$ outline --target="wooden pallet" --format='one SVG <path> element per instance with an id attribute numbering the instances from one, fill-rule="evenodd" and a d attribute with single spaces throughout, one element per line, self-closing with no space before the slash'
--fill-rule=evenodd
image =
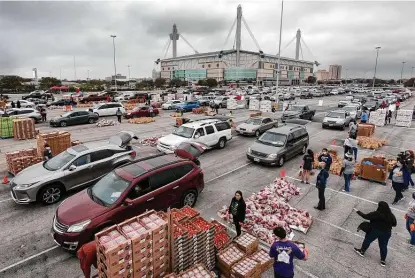
<path id="1" fill-rule="evenodd" d="M 383 182 L 375 180 L 369 179 L 364 178 L 359 176 L 358 179 L 360 180 L 364 180 L 376 183 L 381 184 L 385 186 L 386 186 L 386 181 L 383 181 Z"/>

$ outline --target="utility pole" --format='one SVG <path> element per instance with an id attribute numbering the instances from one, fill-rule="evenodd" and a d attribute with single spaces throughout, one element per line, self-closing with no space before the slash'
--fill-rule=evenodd
<path id="1" fill-rule="evenodd" d="M 346 67 L 346 75 L 345 80 L 346 78 L 346 84 L 348 84 L 348 70 Z"/>
<path id="2" fill-rule="evenodd" d="M 75 55 L 73 60 L 74 64 L 74 81 L 78 80 L 77 79 L 76 68 L 76 64 Z"/>
<path id="3" fill-rule="evenodd" d="M 235 42 L 236 44 L 236 67 L 239 67 L 240 65 L 240 59 L 241 41 L 241 33 L 242 15 L 242 9 L 241 5 L 238 5 L 237 10 L 236 32 Z"/>
<path id="4" fill-rule="evenodd" d="M 89 84 L 90 77 L 89 79 L 89 74 L 90 70 L 88 68 L 87 73 L 87 80 Z"/>
<path id="5" fill-rule="evenodd" d="M 281 47 L 282 33 L 283 15 L 283 7 L 284 1 L 282 0 L 281 3 L 281 8 L 280 21 L 279 40 L 278 52 L 277 69 L 276 88 L 277 99 L 277 103 L 279 102 L 278 89 L 279 85 L 280 73 L 280 60 L 281 62 L 280 55 Z"/>
<path id="6" fill-rule="evenodd" d="M 401 78 L 400 83 L 402 86 L 403 82 L 403 75 L 404 65 L 406 62 L 407 61 L 403 61 L 402 63 L 401 74 Z"/>
<path id="7" fill-rule="evenodd" d="M 130 88 L 130 67 L 132 66 L 128 65 L 127 64 L 128 70 L 128 85 Z"/>
<path id="8" fill-rule="evenodd" d="M 375 81 L 377 68 L 377 64 L 379 52 L 379 49 L 382 48 L 378 46 L 378 47 L 375 48 L 377 52 L 375 65 L 374 74 L 372 88 L 373 91 L 375 85 Z"/>
<path id="9" fill-rule="evenodd" d="M 413 76 L 414 67 L 412 67 L 411 74 L 411 78 L 414 78 L 413 82 L 413 86 L 411 87 L 415 87 L 415 78 Z"/>
<path id="10" fill-rule="evenodd" d="M 62 83 L 62 68 L 60 68 L 60 80 Z"/>
<path id="11" fill-rule="evenodd" d="M 117 77 L 116 66 L 115 45 L 115 41 L 116 35 L 112 35 L 110 36 L 113 40 L 113 55 L 114 71 L 115 75 L 114 78 L 115 90 L 117 93 L 117 79 L 116 81 Z"/>

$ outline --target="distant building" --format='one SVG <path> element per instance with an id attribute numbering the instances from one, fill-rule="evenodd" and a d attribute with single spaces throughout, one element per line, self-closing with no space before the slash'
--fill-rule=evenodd
<path id="1" fill-rule="evenodd" d="M 120 74 L 115 75 L 117 76 L 112 75 L 111 77 L 107 77 L 104 79 L 108 82 L 113 81 L 116 79 L 118 81 L 127 81 L 127 76 L 124 76 Z"/>
<path id="2" fill-rule="evenodd" d="M 342 66 L 340 65 L 330 65 L 329 68 L 329 79 L 332 80 L 340 80 L 341 78 L 341 74 Z"/>
<path id="3" fill-rule="evenodd" d="M 328 71 L 326 70 L 318 70 L 317 72 L 316 70 L 315 76 L 317 79 L 317 81 L 325 81 L 330 79 L 330 75 Z"/>

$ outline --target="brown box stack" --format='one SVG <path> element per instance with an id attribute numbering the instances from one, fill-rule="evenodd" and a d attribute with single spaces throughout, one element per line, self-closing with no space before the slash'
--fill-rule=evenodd
<path id="1" fill-rule="evenodd" d="M 374 134 L 376 126 L 374 124 L 364 123 L 360 123 L 358 126 L 358 131 L 357 136 L 363 136 L 370 137 Z"/>
<path id="2" fill-rule="evenodd" d="M 110 278 L 117 277 L 133 278 L 132 252 L 131 241 L 119 232 L 118 227 L 114 225 L 95 235 L 95 240 L 97 243 L 97 256 L 99 277 L 106 277 Z"/>
<path id="3" fill-rule="evenodd" d="M 25 119 L 17 119 L 13 120 L 14 139 L 20 140 L 31 139 L 36 137 L 35 123 L 33 119 L 27 118 Z"/>
<path id="4" fill-rule="evenodd" d="M 60 153 L 71 147 L 71 136 L 69 132 L 61 131 L 63 132 L 59 132 L 43 133 L 38 135 L 37 138 L 37 148 L 39 156 L 43 156 L 45 142 L 47 142 L 49 145 L 51 149 L 53 157 Z"/>
<path id="5" fill-rule="evenodd" d="M 389 172 L 388 165 L 389 167 L 388 161 L 383 158 L 373 157 L 371 158 L 364 158 L 361 163 L 361 169 L 359 177 L 364 178 L 362 179 L 372 180 L 377 182 L 384 183 L 385 182 Z M 364 164 L 367 160 L 368 161 L 372 163 L 373 165 Z M 377 166 L 379 165 L 383 165 L 381 167 Z"/>
<path id="6" fill-rule="evenodd" d="M 258 238 L 257 238 L 253 236 L 248 233 L 245 233 L 238 237 L 234 240 L 238 247 L 248 255 L 250 255 L 254 253 L 258 250 L 259 242 Z"/>
<path id="7" fill-rule="evenodd" d="M 203 264 L 210 270 L 214 269 L 215 263 L 215 246 L 214 242 L 215 230 L 215 226 L 207 221 L 203 217 L 197 216 L 191 220 L 191 223 L 197 227 L 201 230 L 200 245 L 199 243 L 200 248 L 201 256 L 198 262 Z"/>
<path id="8" fill-rule="evenodd" d="M 261 249 L 262 250 L 259 250 L 250 256 L 248 257 L 260 263 L 261 267 L 261 273 L 263 273 L 269 269 L 273 264 L 273 258 L 271 258 L 267 252 Z"/>
<path id="9" fill-rule="evenodd" d="M 37 155 L 37 151 L 35 148 L 31 148 L 33 149 L 30 149 L 18 151 L 7 153 L 5 154 L 7 163 L 8 171 L 14 175 L 26 168 L 34 164 L 41 162 L 43 160 Z"/>
<path id="10" fill-rule="evenodd" d="M 218 256 L 218 267 L 222 274 L 226 277 L 230 277 L 231 273 L 231 270 L 232 266 L 238 262 L 246 256 L 246 254 L 235 245 L 237 244 L 231 244 L 230 246 L 226 248 L 222 251 L 218 253 L 217 258 Z"/>
<path id="11" fill-rule="evenodd" d="M 190 262 L 191 257 L 190 254 L 191 251 L 190 246 L 191 242 L 187 232 L 181 225 L 177 223 L 173 223 L 173 233 L 172 264 L 172 271 L 178 273 L 185 270 L 191 265 Z"/>
<path id="12" fill-rule="evenodd" d="M 250 258 L 244 258 L 233 266 L 232 265 L 231 272 L 231 276 L 229 277 L 248 278 L 260 278 L 261 276 L 261 264 L 258 262 Z"/>
<path id="13" fill-rule="evenodd" d="M 169 254 L 170 246 L 168 238 L 168 222 L 164 220 L 154 211 L 150 211 L 143 214 L 138 217 L 139 223 L 141 224 L 152 232 L 152 245 L 153 267 L 153 277 L 162 277 L 167 274 L 170 266 Z"/>
<path id="14" fill-rule="evenodd" d="M 210 278 L 216 277 L 216 275 L 205 268 L 203 265 L 199 264 L 195 266 L 175 276 L 175 277 L 180 278 L 185 278 L 208 277 L 212 277 Z"/>
<path id="15" fill-rule="evenodd" d="M 170 210 L 172 211 L 171 212 L 172 216 L 174 222 L 180 223 L 189 219 L 189 217 L 184 213 L 181 210 L 174 208 Z"/>
<path id="16" fill-rule="evenodd" d="M 138 218 L 134 217 L 119 224 L 118 229 L 126 238 L 131 240 L 132 246 L 132 262 L 134 275 L 132 276 L 135 278 L 147 277 L 151 277 L 153 273 L 153 255 L 152 236 L 152 232 L 148 229 L 139 223 Z"/>

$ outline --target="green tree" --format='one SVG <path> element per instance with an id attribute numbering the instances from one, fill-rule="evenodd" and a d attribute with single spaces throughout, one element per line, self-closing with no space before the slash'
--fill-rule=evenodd
<path id="1" fill-rule="evenodd" d="M 306 83 L 310 84 L 314 84 L 317 80 L 317 78 L 313 76 L 308 76 L 306 80 Z"/>
<path id="2" fill-rule="evenodd" d="M 160 88 L 164 86 L 166 82 L 167 81 L 163 78 L 157 78 L 154 82 L 155 87 Z"/>
<path id="3" fill-rule="evenodd" d="M 22 86 L 22 82 L 24 81 L 22 77 L 14 75 L 9 75 L 11 76 L 4 76 L 4 77 L 0 79 L 0 88 L 7 90 L 19 90 Z"/>
<path id="4" fill-rule="evenodd" d="M 213 78 L 209 78 L 205 80 L 206 85 L 211 88 L 214 87 L 216 87 L 218 84 L 217 80 Z"/>
<path id="5" fill-rule="evenodd" d="M 39 83 L 41 88 L 42 89 L 46 90 L 50 88 L 50 87 L 57 86 L 61 86 L 61 81 L 56 78 L 52 77 L 44 77 L 42 78 L 41 78 Z"/>
<path id="6" fill-rule="evenodd" d="M 182 81 L 180 79 L 176 78 L 171 80 L 170 79 L 169 86 L 172 87 L 181 87 L 182 85 Z"/>
<path id="7" fill-rule="evenodd" d="M 197 85 L 202 86 L 207 86 L 206 81 L 207 80 L 201 79 L 199 81 L 198 79 Z"/>

